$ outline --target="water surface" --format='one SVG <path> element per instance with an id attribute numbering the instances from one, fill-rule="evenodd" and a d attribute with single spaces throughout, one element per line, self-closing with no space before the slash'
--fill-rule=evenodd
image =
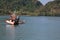
<path id="1" fill-rule="evenodd" d="M 9 25 L 4 22 L 4 20 L 5 20 L 10 17 L 4 16 L 0 16 L 0 40 L 6 40 L 4 39 L 9 40 L 60 40 L 60 17 L 46 17 L 44 16 L 34 17 L 24 16 L 20 18 L 23 20 L 25 20 L 25 24 L 20 24 L 17 26 Z M 3 20 L 3 21 L 2 22 L 2 20 Z"/>

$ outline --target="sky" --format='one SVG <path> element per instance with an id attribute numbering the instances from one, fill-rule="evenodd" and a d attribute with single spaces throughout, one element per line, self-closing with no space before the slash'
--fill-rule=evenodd
<path id="1" fill-rule="evenodd" d="M 44 5 L 49 2 L 54 0 L 37 0 L 39 1 Z"/>

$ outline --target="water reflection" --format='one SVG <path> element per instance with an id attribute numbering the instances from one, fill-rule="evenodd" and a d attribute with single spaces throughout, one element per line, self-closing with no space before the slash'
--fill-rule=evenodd
<path id="1" fill-rule="evenodd" d="M 10 40 L 15 40 L 15 29 L 14 25 L 6 25 L 6 36 L 7 38 L 5 39 Z"/>

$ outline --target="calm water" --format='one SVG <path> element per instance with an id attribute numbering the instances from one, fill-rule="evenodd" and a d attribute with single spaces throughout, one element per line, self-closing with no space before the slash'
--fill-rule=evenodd
<path id="1" fill-rule="evenodd" d="M 21 24 L 17 26 L 11 25 L 6 24 L 4 21 L 8 18 L 10 17 L 6 16 L 0 16 L 0 40 L 60 40 L 60 17 L 46 17 L 42 16 L 38 17 L 29 17 L 25 16 L 24 18 L 24 16 L 20 18 L 23 20 L 25 20 L 25 24 Z"/>

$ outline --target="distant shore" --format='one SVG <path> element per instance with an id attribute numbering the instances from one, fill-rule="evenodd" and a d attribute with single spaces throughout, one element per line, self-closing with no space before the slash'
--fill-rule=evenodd
<path id="1" fill-rule="evenodd" d="M 19 15 L 22 16 L 36 16 L 34 15 Z M 1 16 L 10 16 L 8 15 L 4 14 L 6 15 L 0 15 Z M 57 16 L 53 16 L 54 17 L 60 17 L 60 16 L 56 15 Z M 42 16 L 46 16 L 46 15 L 39 15 Z M 48 16 L 50 15 L 47 15 L 47 17 Z M 51 16 L 51 17 L 52 17 L 52 16 Z"/>

